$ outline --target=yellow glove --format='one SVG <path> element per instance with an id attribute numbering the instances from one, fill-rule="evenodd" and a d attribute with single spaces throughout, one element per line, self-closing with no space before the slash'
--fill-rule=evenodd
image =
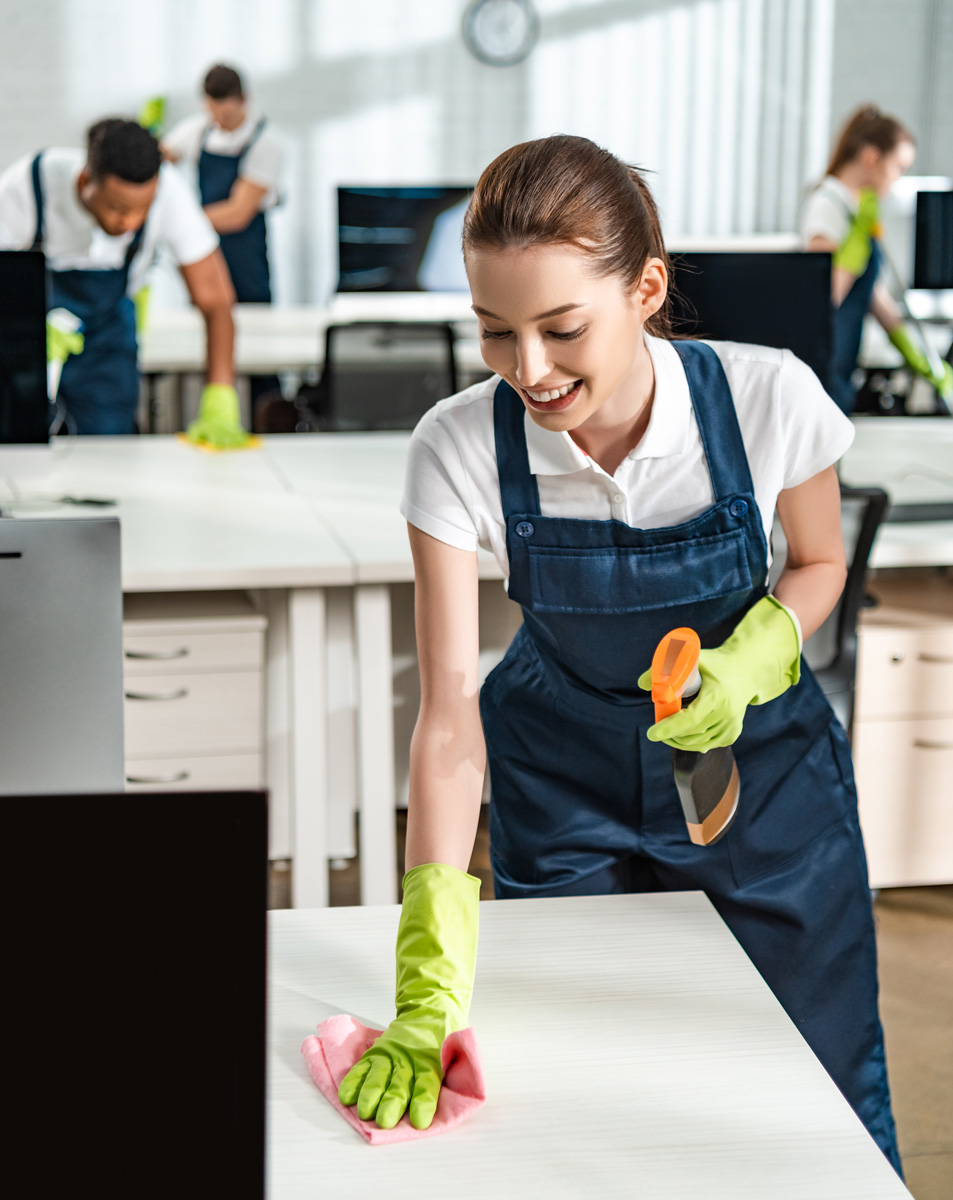
<path id="1" fill-rule="evenodd" d="M 236 449 L 246 447 L 252 440 L 241 424 L 238 395 L 234 386 L 221 384 L 209 384 L 203 389 L 197 419 L 188 426 L 186 439 L 196 444 L 203 444 L 219 449 Z"/>
<path id="2" fill-rule="evenodd" d="M 76 315 L 64 308 L 58 308 L 48 312 L 46 323 L 47 349 L 47 362 L 64 363 L 69 356 L 82 354 L 84 348 L 83 323 Z"/>

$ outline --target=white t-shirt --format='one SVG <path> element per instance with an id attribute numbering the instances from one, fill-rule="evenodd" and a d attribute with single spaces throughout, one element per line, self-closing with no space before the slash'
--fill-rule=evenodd
<path id="1" fill-rule="evenodd" d="M 44 251 L 52 270 L 104 270 L 122 267 L 133 232 L 116 237 L 108 235 L 79 201 L 76 188 L 78 175 L 87 161 L 84 150 L 54 148 L 44 151 L 39 168 L 44 202 Z M 183 180 L 166 163 L 160 169 L 155 197 L 147 216 L 141 246 L 131 266 L 128 289 L 131 295 L 139 288 L 159 246 L 166 248 L 178 265 L 189 265 L 203 260 L 219 246 L 218 236 Z M 0 249 L 28 249 L 34 242 L 37 218 L 31 171 L 33 154 L 16 161 L 0 175 Z"/>
<path id="2" fill-rule="evenodd" d="M 802 244 L 806 249 L 814 236 L 822 236 L 839 248 L 847 236 L 852 220 L 858 209 L 858 198 L 847 186 L 834 176 L 826 176 L 807 196 L 803 205 L 800 218 L 800 235 Z"/>
<path id="3" fill-rule="evenodd" d="M 530 469 L 537 478 L 542 515 L 620 521 L 641 529 L 677 525 L 698 516 L 713 504 L 714 496 L 681 358 L 668 340 L 645 336 L 655 374 L 655 395 L 648 428 L 637 446 L 610 476 L 578 447 L 567 432 L 544 431 L 527 413 L 524 420 Z M 765 533 L 769 539 L 778 492 L 801 484 L 837 461 L 852 443 L 855 428 L 827 394 L 813 371 L 789 351 L 727 342 L 710 342 L 724 368 L 733 397 Z M 500 377 L 494 376 L 436 404 L 419 422 L 410 443 L 402 513 L 411 524 L 444 543 L 469 552 L 480 547 L 493 553 L 505 575 L 508 567 L 493 425 L 493 396 Z"/>
<path id="4" fill-rule="evenodd" d="M 209 153 L 231 157 L 238 156 L 252 138 L 261 117 L 260 113 L 248 110 L 245 121 L 234 131 L 227 131 L 216 125 L 207 114 L 196 114 L 181 121 L 161 138 L 162 145 L 177 154 L 182 162 L 193 166 L 197 164 L 205 131 L 209 131 L 205 145 Z M 268 189 L 260 205 L 260 211 L 277 205 L 279 197 L 278 187 L 282 162 L 281 146 L 271 130 L 271 124 L 267 123 L 243 159 L 239 176 L 253 184 Z"/>

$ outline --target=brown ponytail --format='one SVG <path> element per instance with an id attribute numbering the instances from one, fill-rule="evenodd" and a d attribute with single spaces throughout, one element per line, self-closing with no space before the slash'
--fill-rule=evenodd
<path id="1" fill-rule="evenodd" d="M 669 270 L 657 206 L 641 173 L 584 137 L 555 135 L 511 147 L 490 164 L 480 177 L 466 213 L 463 236 L 464 254 L 477 247 L 504 249 L 557 244 L 572 245 L 591 257 L 600 275 L 619 275 L 627 289 L 637 284 L 648 258 L 659 258 Z M 645 324 L 649 334 L 669 338 L 672 334 L 667 296 L 662 306 Z"/>
<path id="2" fill-rule="evenodd" d="M 901 141 L 916 145 L 914 136 L 899 120 L 883 113 L 873 103 L 861 107 L 853 113 L 842 128 L 826 169 L 826 175 L 836 175 L 849 163 L 854 161 L 867 146 L 872 146 L 881 154 L 889 154 Z"/>

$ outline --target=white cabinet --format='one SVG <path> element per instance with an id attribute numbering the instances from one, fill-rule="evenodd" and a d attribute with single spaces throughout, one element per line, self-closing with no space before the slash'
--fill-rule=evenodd
<path id="1" fill-rule="evenodd" d="M 124 697 L 126 785 L 130 791 L 216 789 L 263 786 L 263 694 L 266 617 L 256 611 L 246 594 L 235 592 L 128 594 L 124 599 Z"/>
<path id="2" fill-rule="evenodd" d="M 953 882 L 953 580 L 940 578 L 878 580 L 871 587 L 881 606 L 862 612 L 860 622 L 853 741 L 853 752 L 861 816 L 872 887 Z"/>

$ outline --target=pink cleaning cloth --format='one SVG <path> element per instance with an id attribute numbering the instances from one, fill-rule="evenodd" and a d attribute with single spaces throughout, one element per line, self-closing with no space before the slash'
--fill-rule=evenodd
<path id="1" fill-rule="evenodd" d="M 358 1117 L 356 1107 L 345 1107 L 338 1098 L 338 1088 L 345 1075 L 383 1031 L 366 1027 L 347 1014 L 340 1014 L 323 1021 L 317 1028 L 317 1034 L 306 1038 L 301 1048 L 314 1082 L 325 1097 L 353 1128 L 373 1146 L 434 1136 L 453 1128 L 469 1116 L 486 1101 L 485 1075 L 476 1036 L 472 1028 L 450 1034 L 442 1044 L 441 1058 L 444 1077 L 433 1122 L 427 1130 L 418 1130 L 412 1126 L 406 1113 L 393 1129 L 380 1129 L 374 1120 L 363 1120 Z"/>

